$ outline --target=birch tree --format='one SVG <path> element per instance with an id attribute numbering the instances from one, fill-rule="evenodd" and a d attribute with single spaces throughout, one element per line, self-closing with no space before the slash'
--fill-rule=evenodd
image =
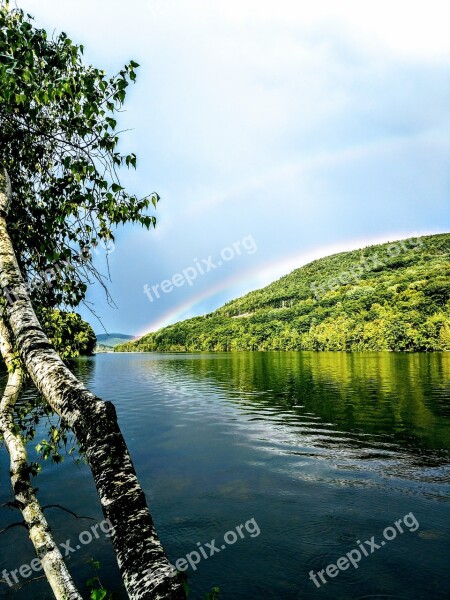
<path id="1" fill-rule="evenodd" d="M 0 349 L 10 374 L 0 407 L 0 431 L 10 454 L 12 487 L 30 536 L 55 596 L 61 598 L 81 598 L 58 551 L 31 483 L 25 443 L 14 424 L 14 406 L 20 396 L 24 376 L 29 376 L 47 404 L 74 433 L 91 469 L 104 515 L 112 525 L 111 538 L 124 584 L 131 599 L 181 599 L 186 595 L 170 564 L 158 537 L 111 402 L 102 401 L 83 386 L 66 366 L 48 340 L 36 315 L 38 307 L 74 307 L 84 300 L 88 284 L 94 279 L 105 282 L 92 263 L 92 251 L 99 244 L 113 240 L 116 225 L 132 222 L 151 228 L 157 221 L 150 211 L 160 198 L 154 193 L 141 198 L 127 192 L 119 181 L 120 167 L 136 168 L 136 155 L 119 153 L 116 113 L 121 110 L 128 85 L 136 79 L 137 62 L 131 61 L 113 77 L 83 62 L 83 46 L 75 44 L 63 33 L 50 38 L 44 30 L 35 27 L 31 17 L 1 0 L 0 7 L 0 260 L 0 284 L 3 294 L 0 316 Z M 52 267 L 56 262 L 59 266 L 58 275 L 51 285 L 31 288 L 28 282 L 36 274 Z"/>

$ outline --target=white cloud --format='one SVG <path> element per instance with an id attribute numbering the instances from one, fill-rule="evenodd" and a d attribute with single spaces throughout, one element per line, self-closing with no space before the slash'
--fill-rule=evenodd
<path id="1" fill-rule="evenodd" d="M 19 4 L 34 15 L 38 24 L 50 30 L 65 30 L 75 41 L 85 43 L 87 60 L 115 71 L 130 57 L 141 62 L 137 85 L 131 88 L 121 126 L 134 128 L 124 136 L 124 145 L 138 152 L 139 168 L 131 183 L 142 194 L 157 189 L 162 195 L 160 227 L 150 243 L 144 235 L 129 234 L 121 251 L 118 243 L 115 281 L 122 298 L 133 288 L 140 290 L 155 262 L 162 273 L 175 273 L 183 256 L 207 255 L 214 248 L 251 231 L 261 248 L 255 259 L 267 264 L 267 255 L 280 258 L 349 239 L 373 238 L 411 229 L 434 229 L 445 226 L 449 187 L 447 163 L 450 158 L 450 50 L 450 8 L 445 1 L 407 2 L 400 0 L 369 2 L 338 0 L 303 2 L 280 0 L 135 0 L 127 3 L 116 0 L 19 0 Z M 139 320 L 145 298 L 134 298 L 133 319 Z M 133 275 L 120 289 L 128 270 L 122 262 L 135 260 Z"/>
<path id="2" fill-rule="evenodd" d="M 317 30 L 325 26 L 344 31 L 346 36 L 354 39 L 355 44 L 419 59 L 448 59 L 450 40 L 448 34 L 449 4 L 442 0 L 430 0 L 426 2 L 413 2 L 405 0 L 379 0 L 375 2 L 362 2 L 358 0 L 319 0 L 299 3 L 291 0 L 230 0 L 221 3 L 210 0 L 138 0 L 126 3 L 119 0 L 79 0 L 75 2 L 61 2 L 57 0 L 21 0 L 20 5 L 51 23 L 85 33 L 90 38 L 105 41 L 114 38 L 116 42 L 110 50 L 123 47 L 123 39 L 131 36 L 138 43 L 143 30 L 155 27 L 164 35 L 178 30 L 182 39 L 185 32 L 194 36 L 210 31 L 214 33 L 221 30 L 239 37 L 253 37 L 262 31 L 269 34 L 265 40 L 270 43 L 270 32 L 282 31 L 286 34 L 292 32 Z"/>

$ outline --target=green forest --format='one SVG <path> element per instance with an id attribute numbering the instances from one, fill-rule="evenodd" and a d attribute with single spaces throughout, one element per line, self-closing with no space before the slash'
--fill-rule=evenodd
<path id="1" fill-rule="evenodd" d="M 435 351 L 450 350 L 450 234 L 437 234 L 366 247 L 358 250 L 335 254 L 312 262 L 296 270 L 267 286 L 228 303 L 210 314 L 182 321 L 146 335 L 135 341 L 116 346 L 115 351 L 238 351 L 242 350 L 385 351 Z"/>

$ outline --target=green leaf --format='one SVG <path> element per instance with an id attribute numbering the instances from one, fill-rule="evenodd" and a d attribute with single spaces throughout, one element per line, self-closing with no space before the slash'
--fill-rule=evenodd
<path id="1" fill-rule="evenodd" d="M 95 589 L 91 591 L 91 595 L 90 596 L 91 600 L 103 600 L 105 599 L 107 595 L 107 591 L 105 589 L 101 588 L 102 589 Z"/>
<path id="2" fill-rule="evenodd" d="M 116 151 L 122 134 L 115 133 L 118 126 L 117 112 L 125 100 L 129 82 L 135 80 L 135 69 L 140 65 L 133 59 L 115 75 L 108 76 L 104 70 L 84 63 L 83 45 L 74 43 L 64 32 L 49 37 L 44 30 L 36 28 L 30 16 L 3 3 L 0 12 L 0 121 L 9 125 L 2 128 L 0 139 L 0 156 L 13 182 L 15 210 L 10 223 L 10 234 L 25 276 L 39 272 L 58 261 L 75 264 L 80 248 L 92 249 L 94 223 L 101 223 L 101 234 L 104 239 L 112 239 L 112 229 L 119 223 L 138 223 L 148 228 L 155 223 L 141 220 L 151 199 L 140 201 L 120 184 L 120 167 L 136 168 L 136 155 L 130 151 L 126 156 Z M 62 276 L 53 280 L 51 286 L 36 286 L 31 293 L 34 305 L 53 308 L 59 305 L 77 306 L 85 297 L 90 274 L 81 270 L 71 274 L 69 267 L 62 267 Z M 53 341 L 61 353 L 67 352 L 67 335 L 55 335 Z"/>

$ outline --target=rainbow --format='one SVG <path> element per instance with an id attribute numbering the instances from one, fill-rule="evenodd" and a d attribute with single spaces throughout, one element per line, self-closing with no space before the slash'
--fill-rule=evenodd
<path id="1" fill-rule="evenodd" d="M 179 321 L 199 315 L 195 311 L 196 306 L 202 301 L 210 299 L 225 289 L 231 289 L 244 281 L 248 282 L 248 291 L 258 289 L 267 285 L 282 276 L 314 260 L 337 253 L 356 249 L 371 245 L 437 233 L 442 233 L 437 231 L 426 231 L 426 232 L 407 234 L 403 232 L 369 238 L 359 239 L 316 248 L 312 250 L 298 252 L 272 261 L 264 265 L 230 277 L 186 299 L 182 302 L 169 310 L 157 319 L 145 326 L 137 335 L 139 337 Z M 218 307 L 209 309 L 211 311 Z"/>

